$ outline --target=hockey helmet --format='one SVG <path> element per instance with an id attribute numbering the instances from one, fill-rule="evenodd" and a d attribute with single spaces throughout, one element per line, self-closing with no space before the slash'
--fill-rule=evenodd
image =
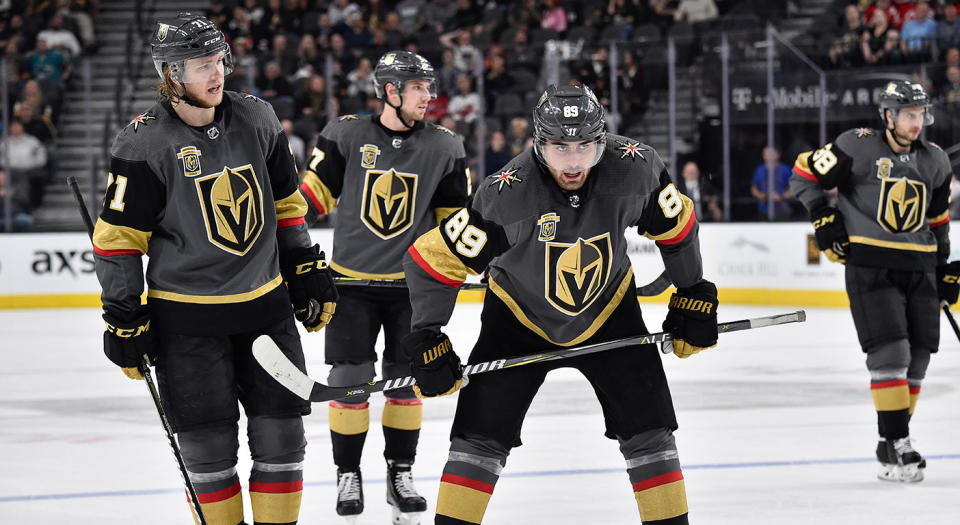
<path id="1" fill-rule="evenodd" d="M 928 94 L 921 84 L 905 80 L 895 80 L 889 82 L 879 96 L 879 112 L 885 128 L 889 126 L 886 117 L 886 110 L 890 108 L 894 120 L 896 120 L 899 110 L 903 108 L 924 108 L 924 125 L 928 126 L 934 123 L 934 117 L 931 111 L 932 103 Z"/>
<path id="2" fill-rule="evenodd" d="M 398 93 L 402 93 L 405 80 L 421 79 L 429 81 L 429 92 L 432 100 L 437 98 L 437 90 L 434 69 L 428 60 L 419 54 L 408 51 L 392 51 L 383 55 L 376 64 L 373 74 L 376 98 L 386 101 L 386 84 L 393 83 Z"/>
<path id="3" fill-rule="evenodd" d="M 175 18 L 158 20 L 151 41 L 151 55 L 158 74 L 163 78 L 163 67 L 165 63 L 170 70 L 172 76 L 177 82 L 186 83 L 206 80 L 208 73 L 201 65 L 196 71 L 185 67 L 187 60 L 210 56 L 220 52 L 224 53 L 222 68 L 224 76 L 233 71 L 232 55 L 224 35 L 213 22 L 204 17 L 190 13 L 179 13 Z"/>
<path id="4" fill-rule="evenodd" d="M 579 84 L 561 85 L 551 85 L 546 88 L 532 112 L 534 128 L 534 153 L 543 164 L 556 169 L 564 169 L 568 167 L 556 165 L 558 156 L 573 153 L 577 150 L 594 152 L 594 159 L 581 167 L 588 168 L 599 162 L 605 148 L 605 112 L 594 93 L 587 86 Z M 575 142 L 580 143 L 575 149 L 561 143 Z"/>

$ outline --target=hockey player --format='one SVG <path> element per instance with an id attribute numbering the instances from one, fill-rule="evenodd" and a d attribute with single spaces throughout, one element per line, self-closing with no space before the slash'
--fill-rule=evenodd
<path id="1" fill-rule="evenodd" d="M 266 333 L 302 369 L 305 363 L 293 314 L 311 331 L 324 326 L 334 311 L 336 290 L 322 253 L 311 245 L 304 221 L 307 206 L 298 190 L 297 172 L 286 138 L 271 106 L 256 97 L 223 91 L 224 77 L 233 67 L 224 35 L 208 19 L 186 13 L 158 21 L 152 36 L 152 56 L 161 81 L 159 102 L 134 120 L 119 133 L 113 145 L 104 206 L 94 231 L 96 273 L 103 289 L 105 354 L 131 378 L 143 379 L 138 366 L 144 354 L 155 362 L 163 406 L 180 443 L 183 459 L 209 525 L 236 525 L 244 521 L 241 488 L 237 471 L 239 403 L 244 406 L 253 465 L 248 482 L 254 523 L 296 523 L 300 508 L 305 440 L 301 415 L 309 413 L 309 405 L 279 385 L 256 364 L 251 353 L 252 340 Z M 146 271 L 147 305 L 141 306 L 143 254 L 150 255 Z"/>
<path id="2" fill-rule="evenodd" d="M 437 225 L 439 220 L 465 205 L 470 185 L 462 142 L 448 129 L 422 121 L 429 102 L 437 96 L 433 68 L 427 60 L 413 52 L 397 51 L 383 54 L 374 70 L 376 96 L 385 103 L 381 114 L 367 117 L 343 116 L 326 126 L 317 141 L 301 189 L 310 204 L 308 224 L 337 207 L 331 268 L 342 276 L 366 279 L 403 280 L 402 257 L 417 237 Z M 407 289 L 364 286 L 341 287 L 337 317 L 325 331 L 325 360 L 331 367 L 328 381 L 332 385 L 351 385 L 374 379 L 377 336 L 382 327 L 385 341 L 381 366 L 383 377 L 407 376 L 410 367 L 400 349 L 400 341 L 409 331 L 411 313 Z M 411 475 L 422 418 L 422 405 L 411 389 L 389 391 L 382 414 L 387 470 L 387 498 L 397 523 L 418 523 L 427 501 L 415 491 Z M 368 394 L 328 404 L 334 461 L 338 468 L 337 514 L 355 518 L 364 508 L 360 462 L 369 423 Z"/>
<path id="3" fill-rule="evenodd" d="M 909 425 L 931 355 L 939 349 L 939 301 L 957 302 L 960 262 L 946 263 L 950 252 L 948 204 L 952 171 L 946 154 L 937 146 L 919 137 L 924 126 L 933 124 L 929 97 L 921 85 L 907 81 L 892 81 L 887 84 L 878 98 L 882 129 L 863 128 L 848 130 L 818 150 L 799 155 L 793 169 L 791 188 L 809 211 L 818 246 L 831 261 L 845 263 L 846 287 L 854 323 L 870 375 L 870 386 L 877 414 L 880 438 L 876 453 L 881 465 L 878 477 L 883 480 L 921 482 L 926 462 L 910 443 Z M 825 190 L 838 189 L 837 206 L 831 205 Z"/>
<path id="4" fill-rule="evenodd" d="M 403 341 L 419 395 L 427 397 L 452 393 L 462 386 L 460 361 L 441 329 L 453 311 L 458 286 L 467 275 L 487 271 L 490 279 L 481 317 L 480 334 L 468 361 L 472 363 L 642 334 L 646 330 L 635 295 L 635 283 L 623 232 L 632 227 L 658 243 L 669 276 L 679 289 L 671 298 L 664 329 L 676 335 L 675 353 L 683 358 L 717 344 L 717 288 L 703 277 L 693 203 L 676 190 L 657 152 L 630 138 L 605 134 L 604 110 L 591 90 L 583 85 L 548 86 L 533 111 L 534 144 L 481 184 L 469 207 L 460 210 L 413 243 L 404 262 L 413 308 L 412 331 Z M 520 444 L 520 428 L 528 407 L 549 370 L 563 366 L 577 368 L 590 382 L 603 409 L 607 437 L 619 441 L 643 523 L 687 524 L 685 489 L 673 433 L 678 423 L 657 347 L 639 345 L 551 363 L 536 364 L 475 376 L 460 395 L 451 434 L 450 454 L 442 475 L 436 517 L 437 524 L 480 523 L 509 451 Z"/>

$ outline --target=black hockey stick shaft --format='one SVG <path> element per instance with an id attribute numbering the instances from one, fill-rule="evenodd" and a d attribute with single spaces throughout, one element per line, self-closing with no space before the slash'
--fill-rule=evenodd
<path id="1" fill-rule="evenodd" d="M 201 525 L 207 525 L 196 491 L 189 477 L 181 452 L 163 408 L 161 400 L 151 372 L 147 358 L 144 356 L 138 368 L 142 374 L 165 432 L 170 446 L 179 468 L 181 477 L 190 500 L 193 512 Z M 88 234 L 92 242 L 94 226 L 80 190 L 76 177 L 68 176 L 67 182 L 72 191 Z"/>
<path id="2" fill-rule="evenodd" d="M 403 280 L 384 280 L 366 279 L 346 277 L 336 277 L 335 281 L 337 285 L 354 286 L 366 286 L 392 288 L 405 288 L 407 283 Z M 665 270 L 656 279 L 645 285 L 637 287 L 636 294 L 639 297 L 652 297 L 660 294 L 668 288 L 671 284 Z M 465 283 L 459 286 L 459 290 L 487 290 L 487 285 L 483 283 Z"/>
<path id="3" fill-rule="evenodd" d="M 367 394 L 412 386 L 416 382 L 412 376 L 385 379 L 364 384 L 341 387 L 328 386 L 313 380 L 296 367 L 268 337 L 262 336 L 253 343 L 253 354 L 261 366 L 280 383 L 297 395 L 312 402 L 324 402 L 361 394 Z M 463 374 L 467 376 L 526 365 L 570 358 L 633 345 L 654 344 L 673 340 L 672 335 L 666 332 L 652 333 L 564 349 L 557 349 L 535 354 L 471 364 L 463 367 Z M 804 310 L 794 312 L 718 324 L 719 334 L 796 322 L 804 322 L 806 318 Z"/>
<path id="4" fill-rule="evenodd" d="M 955 335 L 960 342 L 960 327 L 954 317 L 950 309 L 950 305 L 945 301 L 941 301 L 941 308 L 945 315 L 948 321 L 952 328 Z"/>

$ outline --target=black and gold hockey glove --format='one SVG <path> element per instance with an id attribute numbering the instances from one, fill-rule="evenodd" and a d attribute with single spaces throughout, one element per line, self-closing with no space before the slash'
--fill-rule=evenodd
<path id="1" fill-rule="evenodd" d="M 151 366 L 157 362 L 157 345 L 154 333 L 150 331 L 150 317 L 149 310 L 144 306 L 131 313 L 123 313 L 106 310 L 102 316 L 106 324 L 106 329 L 104 333 L 104 352 L 110 361 L 121 367 L 124 374 L 131 379 L 143 380 L 141 369 L 145 357 Z"/>
<path id="2" fill-rule="evenodd" d="M 717 318 L 717 289 L 713 283 L 705 280 L 689 287 L 680 288 L 671 296 L 668 307 L 668 313 L 663 323 L 663 330 L 673 335 L 673 351 L 679 358 L 686 358 L 703 350 L 716 346 L 718 337 Z"/>
<path id="3" fill-rule="evenodd" d="M 299 248 L 281 256 L 281 271 L 287 284 L 296 319 L 310 332 L 321 330 L 332 318 L 339 297 L 335 286 L 332 273 L 318 245 L 308 248 Z"/>
<path id="4" fill-rule="evenodd" d="M 831 262 L 845 263 L 848 254 L 849 240 L 842 215 L 836 207 L 824 206 L 810 212 L 811 221 L 815 230 L 816 243 L 818 247 Z"/>
<path id="5" fill-rule="evenodd" d="M 447 336 L 441 332 L 434 332 L 427 330 L 417 330 L 404 337 L 401 342 L 401 347 L 410 361 L 410 370 L 416 381 L 413 390 L 419 398 L 434 397 L 452 394 L 467 384 L 467 378 L 463 376 L 459 358 L 452 348 L 452 344 Z"/>
<path id="6" fill-rule="evenodd" d="M 960 291 L 960 267 L 960 260 L 938 265 L 936 269 L 937 287 L 938 297 L 940 301 L 945 301 L 949 304 L 953 304 L 957 302 Z"/>

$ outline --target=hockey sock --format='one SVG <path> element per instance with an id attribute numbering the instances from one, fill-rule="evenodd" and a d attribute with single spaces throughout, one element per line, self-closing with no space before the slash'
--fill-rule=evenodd
<path id="1" fill-rule="evenodd" d="M 344 403 L 332 400 L 329 404 L 329 420 L 334 459 L 334 463 L 344 472 L 351 472 L 359 470 L 363 447 L 369 426 L 369 403 Z"/>
<path id="2" fill-rule="evenodd" d="M 909 435 L 908 426 L 911 398 L 907 379 L 899 379 L 871 380 L 871 391 L 878 416 L 878 426 L 883 436 L 889 440 L 897 439 Z"/>
<path id="3" fill-rule="evenodd" d="M 915 410 L 917 404 L 921 389 L 921 380 L 912 380 L 912 379 L 908 381 L 909 385 L 909 415 L 912 416 Z"/>
<path id="4" fill-rule="evenodd" d="M 385 443 L 384 455 L 386 459 L 412 463 L 416 453 L 422 419 L 422 401 L 418 398 L 405 399 L 386 397 L 382 415 L 382 424 Z"/>
<path id="5" fill-rule="evenodd" d="M 301 417 L 251 417 L 248 423 L 248 436 L 254 461 L 249 480 L 249 488 L 254 525 L 278 524 L 291 525 L 298 521 L 301 504 L 303 484 L 302 470 L 306 443 Z"/>
<path id="6" fill-rule="evenodd" d="M 624 440 L 620 440 L 620 448 L 626 461 L 628 474 L 643 523 L 670 524 L 686 524 L 688 512 L 684 482 L 674 438 L 671 431 L 667 429 L 658 429 L 641 433 Z"/>
<path id="7" fill-rule="evenodd" d="M 208 473 L 199 473 L 189 472 L 189 476 L 197 494 L 204 515 L 208 525 L 237 525 L 243 521 L 243 507 L 241 489 L 236 469 L 232 467 L 223 471 Z"/>
<path id="8" fill-rule="evenodd" d="M 452 441 L 447 463 L 443 470 L 438 498 L 435 525 L 446 525 L 481 524 L 487 506 L 506 460 L 508 451 L 496 442 L 485 440 L 456 438 Z"/>

